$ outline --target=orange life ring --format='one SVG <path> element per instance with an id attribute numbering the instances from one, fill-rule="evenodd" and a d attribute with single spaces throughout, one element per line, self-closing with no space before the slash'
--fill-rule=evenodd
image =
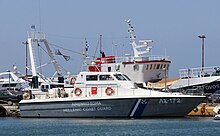
<path id="1" fill-rule="evenodd" d="M 76 96 L 80 96 L 82 94 L 82 90 L 80 88 L 76 88 L 74 91 L 74 93 Z"/>
<path id="2" fill-rule="evenodd" d="M 110 96 L 115 92 L 111 87 L 107 87 L 105 91 L 106 95 Z"/>
<path id="3" fill-rule="evenodd" d="M 72 79 L 71 77 L 70 84 L 74 85 L 76 81 L 76 77 L 73 77 Z"/>

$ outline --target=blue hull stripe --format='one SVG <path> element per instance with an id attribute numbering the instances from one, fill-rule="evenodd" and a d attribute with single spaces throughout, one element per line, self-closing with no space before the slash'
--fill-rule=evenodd
<path id="1" fill-rule="evenodd" d="M 145 108 L 148 103 L 149 99 L 138 99 L 135 103 L 131 110 L 129 114 L 129 117 L 140 117 L 142 114 Z"/>
<path id="2" fill-rule="evenodd" d="M 134 115 L 134 117 L 138 117 L 141 116 L 145 108 L 148 103 L 149 100 L 143 99 L 142 99 Z"/>
<path id="3" fill-rule="evenodd" d="M 149 99 L 140 99 L 136 100 L 136 101 L 131 109 L 131 111 L 129 113 L 129 117 L 140 117 L 142 114 L 145 108 L 148 103 Z"/>
<path id="4" fill-rule="evenodd" d="M 138 99 L 135 103 L 136 104 L 132 107 L 132 111 L 131 109 L 129 116 L 130 114 L 130 117 L 133 117 L 141 101 L 141 99 Z"/>

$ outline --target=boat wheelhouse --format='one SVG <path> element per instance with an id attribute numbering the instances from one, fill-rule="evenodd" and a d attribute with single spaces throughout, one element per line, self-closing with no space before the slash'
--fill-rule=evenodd
<path id="1" fill-rule="evenodd" d="M 152 46 L 149 44 L 154 41 L 150 40 L 144 40 L 136 41 L 136 37 L 133 32 L 134 32 L 134 29 L 132 25 L 130 20 L 127 21 L 129 28 L 128 27 L 128 32 L 130 35 L 130 41 L 133 51 L 133 55 L 125 55 L 125 57 L 108 56 L 102 55 L 102 57 L 96 59 L 88 62 L 88 71 L 95 72 L 99 71 L 108 72 L 121 72 L 129 76 L 130 78 L 141 86 L 146 86 L 146 84 L 144 83 L 151 81 L 151 82 L 160 80 L 168 76 L 170 61 L 167 56 L 153 55 L 151 54 Z"/>

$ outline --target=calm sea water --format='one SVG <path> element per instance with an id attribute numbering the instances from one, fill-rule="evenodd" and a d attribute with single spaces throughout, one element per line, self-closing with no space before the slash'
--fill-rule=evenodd
<path id="1" fill-rule="evenodd" d="M 220 121 L 214 121 L 213 118 L 176 118 L 142 119 L 75 119 L 71 118 L 57 119 L 50 118 L 46 119 L 16 118 L 7 118 L 0 118 L 0 135 L 5 136 L 11 136 L 9 135 L 18 136 L 37 135 L 37 136 L 41 135 L 54 136 L 56 135 L 61 136 L 69 136 L 67 135 L 79 136 L 83 135 L 88 136 L 126 136 L 126 135 L 130 136 L 153 135 L 153 136 L 158 135 L 171 135 L 175 136 L 182 135 L 188 135 L 186 136 L 192 135 L 205 136 L 220 135 Z"/>

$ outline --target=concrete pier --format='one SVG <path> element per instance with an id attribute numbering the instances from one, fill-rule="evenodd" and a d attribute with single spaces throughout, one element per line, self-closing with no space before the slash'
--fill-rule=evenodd
<path id="1" fill-rule="evenodd" d="M 198 106 L 187 115 L 189 116 L 193 116 L 208 117 L 214 117 L 215 115 L 214 110 L 213 112 L 214 107 L 218 105 L 218 103 L 212 103 L 214 104 L 206 103 L 202 103 Z"/>
<path id="2" fill-rule="evenodd" d="M 0 117 L 5 117 L 7 116 L 12 117 L 16 117 L 20 115 L 19 112 L 19 108 L 18 104 L 14 103 L 10 104 L 0 104 Z"/>

